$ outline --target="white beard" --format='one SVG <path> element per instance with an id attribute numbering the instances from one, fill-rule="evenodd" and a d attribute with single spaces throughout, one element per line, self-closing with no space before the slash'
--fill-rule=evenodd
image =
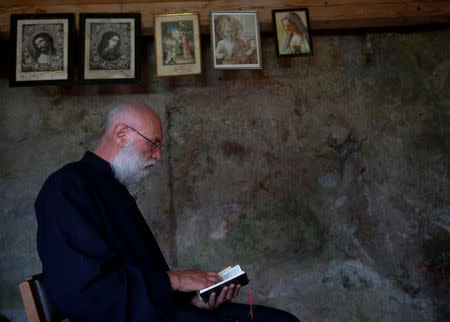
<path id="1" fill-rule="evenodd" d="M 134 141 L 130 141 L 117 155 L 112 161 L 111 164 L 114 175 L 116 179 L 129 189 L 138 183 L 146 176 L 149 174 L 150 167 L 154 165 L 158 161 L 153 159 L 146 161 L 144 156 L 135 149 Z"/>

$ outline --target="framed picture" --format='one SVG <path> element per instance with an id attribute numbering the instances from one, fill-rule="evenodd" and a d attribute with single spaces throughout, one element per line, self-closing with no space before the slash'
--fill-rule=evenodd
<path id="1" fill-rule="evenodd" d="M 14 86 L 70 84 L 73 80 L 72 48 L 73 46 L 74 14 L 25 14 L 17 15 L 15 14 L 11 16 L 10 38 L 11 40 L 11 55 L 9 85 Z"/>
<path id="2" fill-rule="evenodd" d="M 183 13 L 181 14 L 172 14 L 155 16 L 154 21 L 154 32 L 155 50 L 156 72 L 156 76 L 172 76 L 193 75 L 201 73 L 201 55 L 200 36 L 198 15 L 195 13 Z"/>
<path id="3" fill-rule="evenodd" d="M 312 41 L 310 33 L 310 22 L 307 8 L 299 8 L 295 9 L 288 9 L 272 10 L 274 29 L 276 33 L 276 51 L 279 56 L 308 56 L 313 55 L 313 50 Z"/>
<path id="4" fill-rule="evenodd" d="M 140 14 L 125 14 L 120 13 L 114 14 L 82 14 L 80 16 L 81 58 L 79 72 L 79 77 L 80 83 L 109 83 L 136 82 L 140 80 L 140 32 L 141 18 Z"/>
<path id="5" fill-rule="evenodd" d="M 211 41 L 213 53 L 213 64 L 216 69 L 262 69 L 258 11 L 211 11 Z"/>

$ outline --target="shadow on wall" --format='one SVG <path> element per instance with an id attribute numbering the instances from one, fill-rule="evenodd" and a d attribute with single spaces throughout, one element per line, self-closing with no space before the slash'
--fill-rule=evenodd
<path id="1" fill-rule="evenodd" d="M 229 265 L 228 261 L 233 260 L 242 264 L 259 262 L 263 259 L 270 259 L 288 260 L 302 257 L 306 255 L 320 255 L 323 244 L 321 225 L 316 215 L 311 208 L 308 201 L 300 194 L 290 193 L 279 199 L 265 203 L 250 213 L 241 213 L 233 218 L 227 218 L 228 234 L 226 240 L 217 240 L 209 239 L 207 243 L 203 241 L 184 250 L 180 255 L 180 263 L 196 265 L 203 263 L 207 266 L 214 262 L 214 266 Z M 209 267 L 210 270 L 218 267 Z"/>

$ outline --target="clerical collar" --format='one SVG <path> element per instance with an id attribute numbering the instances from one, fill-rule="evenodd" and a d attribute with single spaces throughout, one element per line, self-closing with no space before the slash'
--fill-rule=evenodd
<path id="1" fill-rule="evenodd" d="M 81 162 L 86 163 L 92 168 L 101 173 L 114 175 L 113 174 L 111 164 L 105 160 L 93 153 L 89 151 L 87 151 L 81 160 Z"/>

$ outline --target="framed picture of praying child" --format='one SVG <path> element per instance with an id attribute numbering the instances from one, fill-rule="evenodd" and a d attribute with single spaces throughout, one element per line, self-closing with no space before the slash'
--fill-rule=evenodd
<path id="1" fill-rule="evenodd" d="M 179 76 L 201 74 L 201 57 L 200 36 L 199 21 L 197 13 L 181 13 L 179 14 L 168 14 L 155 16 L 154 25 L 155 58 L 156 62 L 156 76 Z"/>
<path id="2" fill-rule="evenodd" d="M 262 69 L 261 56 L 261 51 L 259 27 L 258 11 L 211 11 L 211 45 L 213 53 L 213 64 L 215 69 Z"/>
<path id="3" fill-rule="evenodd" d="M 278 56 L 309 56 L 313 55 L 313 49 L 310 31 L 310 24 L 308 10 L 307 8 L 299 8 L 295 9 L 286 9 L 272 10 L 274 29 L 276 36 L 276 48 Z"/>

